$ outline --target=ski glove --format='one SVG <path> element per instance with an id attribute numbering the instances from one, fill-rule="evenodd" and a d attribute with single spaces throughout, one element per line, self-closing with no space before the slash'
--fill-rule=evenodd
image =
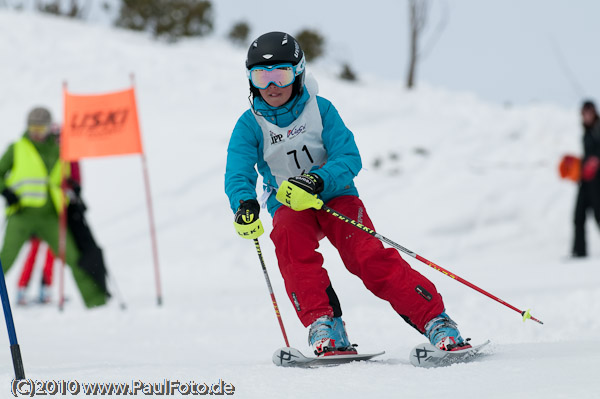
<path id="1" fill-rule="evenodd" d="M 261 222 L 259 218 L 260 206 L 256 199 L 249 199 L 251 200 L 241 201 L 234 218 L 234 226 L 239 236 L 248 239 L 255 239 L 264 233 L 264 230 Z"/>
<path id="2" fill-rule="evenodd" d="M 7 202 L 8 206 L 11 206 L 19 203 L 19 198 L 11 189 L 7 188 L 5 188 L 1 193 L 5 198 Z"/>
<path id="3" fill-rule="evenodd" d="M 317 194 L 323 191 L 324 185 L 323 179 L 316 174 L 312 173 L 293 177 L 282 183 L 277 193 L 276 197 L 278 201 L 296 211 L 302 211 L 310 208 L 321 209 L 323 201 L 318 198 Z"/>
<path id="4" fill-rule="evenodd" d="M 322 178 L 318 175 L 314 173 L 305 174 L 289 178 L 288 181 L 301 188 L 307 192 L 311 194 L 318 194 L 323 191 L 324 187 L 324 182 Z"/>
<path id="5" fill-rule="evenodd" d="M 582 180 L 587 182 L 592 181 L 595 177 L 600 166 L 600 160 L 597 156 L 592 156 L 585 161 L 583 165 L 581 175 L 582 173 Z"/>

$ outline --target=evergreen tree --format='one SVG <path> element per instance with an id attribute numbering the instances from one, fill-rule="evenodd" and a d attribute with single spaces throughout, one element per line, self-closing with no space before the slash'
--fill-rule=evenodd
<path id="1" fill-rule="evenodd" d="M 119 16 L 115 23 L 116 26 L 139 31 L 149 31 L 156 37 L 165 37 L 173 41 L 181 37 L 202 36 L 209 34 L 213 29 L 212 5 L 210 1 L 202 0 L 122 0 L 122 3 Z"/>
<path id="2" fill-rule="evenodd" d="M 325 40 L 323 36 L 314 30 L 305 29 L 295 36 L 304 52 L 307 61 L 313 61 L 322 56 L 324 52 L 324 48 Z"/>
<path id="3" fill-rule="evenodd" d="M 246 22 L 242 21 L 234 24 L 228 35 L 229 39 L 236 44 L 243 45 L 247 44 L 250 27 Z"/>

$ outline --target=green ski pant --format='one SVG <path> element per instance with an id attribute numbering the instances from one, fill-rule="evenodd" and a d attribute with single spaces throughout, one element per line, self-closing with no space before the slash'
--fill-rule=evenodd
<path id="1" fill-rule="evenodd" d="M 6 274 L 16 259 L 23 245 L 34 235 L 48 244 L 54 253 L 58 256 L 59 224 L 58 217 L 52 204 L 49 200 L 43 207 L 37 208 L 25 207 L 7 218 L 6 228 L 3 245 L 0 254 L 0 259 L 2 263 L 3 271 Z M 89 274 L 78 266 L 80 254 L 71 232 L 67 230 L 66 245 L 66 262 L 71 268 L 73 276 L 87 308 L 89 308 L 106 304 L 106 295 Z"/>

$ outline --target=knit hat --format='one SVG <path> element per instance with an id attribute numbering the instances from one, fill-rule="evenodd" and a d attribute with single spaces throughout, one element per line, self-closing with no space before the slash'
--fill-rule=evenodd
<path id="1" fill-rule="evenodd" d="M 582 104 L 582 111 L 585 110 L 592 110 L 595 112 L 596 112 L 596 108 L 595 103 L 591 100 L 585 100 Z"/>
<path id="2" fill-rule="evenodd" d="M 31 110 L 28 115 L 27 120 L 27 125 L 30 126 L 35 125 L 39 125 L 50 126 L 52 119 L 51 115 L 49 110 L 43 107 L 36 107 Z"/>

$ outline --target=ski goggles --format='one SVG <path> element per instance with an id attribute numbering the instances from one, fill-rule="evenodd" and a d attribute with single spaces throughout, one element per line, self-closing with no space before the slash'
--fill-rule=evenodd
<path id="1" fill-rule="evenodd" d="M 304 72 L 304 57 L 296 67 L 288 63 L 269 66 L 256 66 L 247 71 L 247 75 L 253 86 L 259 89 L 265 89 L 272 83 L 281 88 L 287 87 L 295 81 L 295 77 Z"/>
<path id="2" fill-rule="evenodd" d="M 48 125 L 40 125 L 34 124 L 28 126 L 28 132 L 31 134 L 38 136 L 45 135 L 49 133 L 50 131 L 50 126 Z"/>

